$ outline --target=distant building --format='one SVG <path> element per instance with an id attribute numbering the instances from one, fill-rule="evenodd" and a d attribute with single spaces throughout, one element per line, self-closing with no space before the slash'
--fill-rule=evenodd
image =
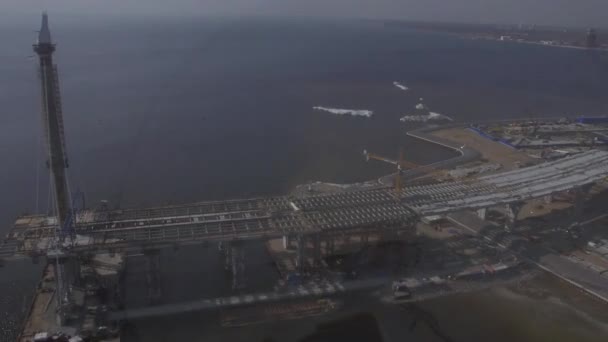
<path id="1" fill-rule="evenodd" d="M 596 48 L 598 47 L 597 38 L 597 34 L 595 29 L 592 28 L 588 30 L 586 40 L 586 47 L 591 48 Z"/>

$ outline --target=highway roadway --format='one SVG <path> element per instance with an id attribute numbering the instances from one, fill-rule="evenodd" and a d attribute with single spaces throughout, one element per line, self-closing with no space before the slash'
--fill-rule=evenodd
<path id="1" fill-rule="evenodd" d="M 473 212 L 464 212 L 448 214 L 448 219 L 474 234 L 478 235 L 491 244 L 496 245 L 503 249 L 509 250 L 515 253 L 521 258 L 575 286 L 597 298 L 608 303 L 608 279 L 592 269 L 586 268 L 549 248 L 542 244 L 532 242 L 517 232 L 507 232 L 503 227 L 481 219 Z M 595 214 L 581 220 L 588 224 L 606 216 L 604 214 Z M 535 227 L 530 227 L 534 233 Z"/>

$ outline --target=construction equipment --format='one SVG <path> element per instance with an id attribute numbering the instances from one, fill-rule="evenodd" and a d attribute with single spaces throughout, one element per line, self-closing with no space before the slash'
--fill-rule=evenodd
<path id="1" fill-rule="evenodd" d="M 370 153 L 366 150 L 362 151 L 368 162 L 371 159 L 389 163 L 397 166 L 397 171 L 395 174 L 395 191 L 397 195 L 401 195 L 402 185 L 402 174 L 406 169 L 419 171 L 423 173 L 428 176 L 445 176 L 445 170 L 440 170 L 435 168 L 431 165 L 426 165 L 422 166 L 405 160 L 403 157 L 404 154 L 401 148 L 399 155 L 399 160 L 393 160 L 376 154 Z"/>

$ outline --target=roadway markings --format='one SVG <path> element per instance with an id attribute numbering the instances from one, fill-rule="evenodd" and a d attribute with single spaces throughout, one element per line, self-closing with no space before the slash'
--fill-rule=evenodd
<path id="1" fill-rule="evenodd" d="M 594 222 L 602 219 L 608 217 L 608 214 L 604 214 L 600 215 L 591 219 L 579 223 L 580 226 L 584 226 Z"/>
<path id="2" fill-rule="evenodd" d="M 535 265 L 541 269 L 561 279 L 574 286 L 595 297 L 600 299 L 608 304 L 608 298 L 588 288 L 583 285 L 576 282 L 543 265 L 512 249 L 498 242 L 493 241 L 488 236 L 481 236 L 486 240 L 499 246 L 503 248 L 511 251 L 515 253 L 527 261 Z M 451 221 L 467 229 L 476 235 L 480 235 L 477 231 L 465 224 L 459 221 L 452 217 L 449 217 Z M 608 216 L 607 214 L 604 214 L 587 221 L 583 222 L 583 224 L 587 224 L 589 222 L 593 222 L 604 217 Z"/>

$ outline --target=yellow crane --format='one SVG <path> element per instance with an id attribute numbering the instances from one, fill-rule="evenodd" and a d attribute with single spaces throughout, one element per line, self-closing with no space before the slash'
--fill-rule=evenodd
<path id="1" fill-rule="evenodd" d="M 370 153 L 366 150 L 362 151 L 367 161 L 371 159 L 389 163 L 397 166 L 397 171 L 395 174 L 395 182 L 394 180 L 396 194 L 400 195 L 402 188 L 402 182 L 401 178 L 402 174 L 405 169 L 416 170 L 421 172 L 429 176 L 441 175 L 445 175 L 445 171 L 437 169 L 430 165 L 424 165 L 422 166 L 405 160 L 404 157 L 403 149 L 401 149 L 399 155 L 399 160 L 394 160 L 372 153 Z"/>

